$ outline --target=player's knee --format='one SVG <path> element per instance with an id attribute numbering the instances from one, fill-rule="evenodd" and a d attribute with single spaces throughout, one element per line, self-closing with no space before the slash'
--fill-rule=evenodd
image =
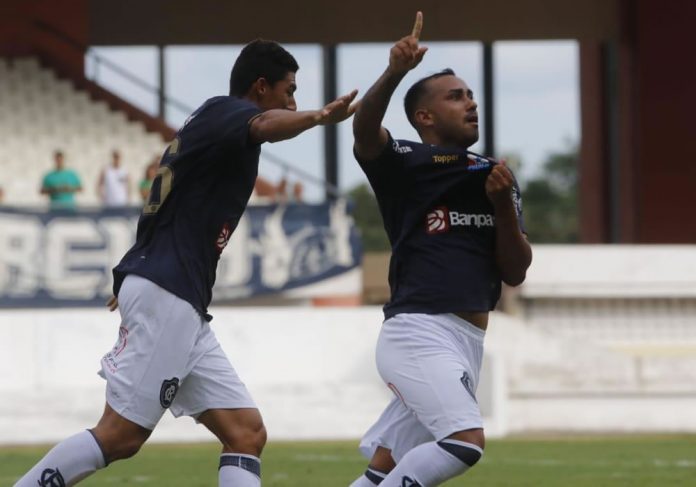
<path id="1" fill-rule="evenodd" d="M 223 444 L 223 450 L 230 452 L 247 452 L 259 456 L 266 443 L 267 437 L 267 432 L 262 420 L 247 422 L 228 429 L 220 438 Z"/>
<path id="2" fill-rule="evenodd" d="M 145 442 L 139 438 L 128 438 L 123 444 L 118 447 L 116 451 L 117 457 L 111 460 L 124 459 L 129 458 L 137 454 Z"/>
<path id="3" fill-rule="evenodd" d="M 100 444 L 107 464 L 117 460 L 127 459 L 137 454 L 140 449 L 145 442 L 145 439 L 135 436 L 114 435 L 100 439 Z"/>
<path id="4" fill-rule="evenodd" d="M 140 430 L 124 430 L 100 428 L 95 428 L 92 431 L 102 451 L 106 461 L 108 463 L 118 460 L 129 458 L 136 454 L 149 437 L 150 432 L 144 429 Z"/>
<path id="5" fill-rule="evenodd" d="M 475 444 L 449 438 L 437 442 L 438 446 L 461 461 L 465 465 L 468 467 L 473 467 L 481 458 L 483 454 L 483 448 Z"/>

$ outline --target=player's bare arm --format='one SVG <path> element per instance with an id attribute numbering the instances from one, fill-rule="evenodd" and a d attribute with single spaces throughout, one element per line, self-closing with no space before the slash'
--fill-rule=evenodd
<path id="1" fill-rule="evenodd" d="M 531 247 L 525 235 L 520 230 L 512 194 L 514 179 L 508 168 L 502 164 L 496 164 L 485 182 L 486 193 L 495 210 L 496 237 L 496 260 L 503 280 L 507 285 L 516 286 L 522 283 L 526 276 L 526 271 L 532 260 L 532 252 Z"/>
<path id="2" fill-rule="evenodd" d="M 411 34 L 400 39 L 390 50 L 389 64 L 386 70 L 372 86 L 361 100 L 353 121 L 353 130 L 355 141 L 355 150 L 360 158 L 368 160 L 376 158 L 381 152 L 388 140 L 386 129 L 381 125 L 389 103 L 396 88 L 406 74 L 417 66 L 422 60 L 427 48 L 418 46 L 423 23 L 423 16 L 421 12 L 417 12 L 416 19 Z"/>
<path id="3" fill-rule="evenodd" d="M 251 121 L 250 130 L 250 140 L 255 143 L 275 142 L 292 138 L 307 130 L 319 125 L 337 124 L 349 118 L 356 110 L 357 104 L 352 104 L 357 94 L 357 89 L 350 93 L 340 97 L 318 110 L 300 111 L 295 111 L 284 109 L 274 109 L 265 111 Z"/>

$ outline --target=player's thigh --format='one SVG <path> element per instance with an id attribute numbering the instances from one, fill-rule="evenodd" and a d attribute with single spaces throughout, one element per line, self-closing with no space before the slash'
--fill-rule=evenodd
<path id="1" fill-rule="evenodd" d="M 395 395 L 374 424 L 370 427 L 361 440 L 360 445 L 360 450 L 363 455 L 384 467 L 385 463 L 380 447 L 389 451 L 392 458 L 397 462 L 411 449 L 416 446 L 434 439 L 433 435 L 423 426 L 413 412 L 406 407 L 400 398 Z"/>
<path id="2" fill-rule="evenodd" d="M 385 323 L 378 341 L 377 354 L 378 370 L 387 384 L 437 440 L 447 437 L 453 433 L 482 427 L 480 412 L 475 396 L 478 368 L 475 358 L 481 353 L 482 341 L 476 337 L 470 340 L 447 322 L 436 315 L 398 315 Z"/>
<path id="3" fill-rule="evenodd" d="M 191 356 L 193 360 L 188 375 L 170 409 L 175 416 L 188 415 L 197 419 L 203 412 L 214 409 L 258 409 L 246 386 L 240 378 L 218 342 L 210 326 L 206 322 L 203 326 Z"/>
<path id="4" fill-rule="evenodd" d="M 116 346 L 102 358 L 102 369 L 100 373 L 107 381 L 107 403 L 121 416 L 147 429 L 153 429 L 165 411 L 172 403 L 191 366 L 191 354 L 200 330 L 202 320 L 191 305 L 147 280 L 136 276 L 127 276 L 119 293 L 119 305 L 122 321 Z"/>

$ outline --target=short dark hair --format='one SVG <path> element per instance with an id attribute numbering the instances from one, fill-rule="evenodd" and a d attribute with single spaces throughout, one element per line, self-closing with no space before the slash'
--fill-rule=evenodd
<path id="1" fill-rule="evenodd" d="M 425 94 L 426 92 L 426 84 L 431 80 L 439 78 L 443 76 L 455 75 L 455 73 L 450 67 L 438 72 L 423 78 L 419 80 L 410 87 L 405 96 L 404 101 L 404 107 L 408 120 L 413 127 L 416 128 L 414 117 L 417 105 Z"/>
<path id="2" fill-rule="evenodd" d="M 299 67 L 294 57 L 277 42 L 261 39 L 257 39 L 244 46 L 231 71 L 230 80 L 230 89 L 229 94 L 235 96 L 242 96 L 246 95 L 254 82 L 260 78 L 265 78 L 271 86 L 280 80 L 284 79 L 288 72 L 297 72 Z"/>

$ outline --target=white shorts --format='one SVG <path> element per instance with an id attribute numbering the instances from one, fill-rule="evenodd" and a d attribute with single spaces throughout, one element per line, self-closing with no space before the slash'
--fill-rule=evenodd
<path id="1" fill-rule="evenodd" d="M 377 344 L 377 368 L 382 378 L 396 395 L 374 425 L 367 431 L 360 444 L 361 452 L 370 459 L 378 445 L 390 449 L 394 460 L 398 462 L 410 449 L 424 442 L 443 439 L 456 432 L 483 427 L 479 406 L 475 397 L 483 355 L 483 343 L 485 332 L 453 314 L 432 315 L 410 313 L 395 315 L 383 324 Z"/>
<path id="2" fill-rule="evenodd" d="M 196 418 L 207 409 L 257 408 L 254 402 L 221 348 L 210 326 L 190 304 L 146 279 L 135 275 L 127 275 L 117 296 L 122 320 L 116 345 L 102 358 L 100 375 L 107 380 L 106 401 L 122 417 L 152 431 L 168 407 L 174 416 L 188 415 Z"/>

